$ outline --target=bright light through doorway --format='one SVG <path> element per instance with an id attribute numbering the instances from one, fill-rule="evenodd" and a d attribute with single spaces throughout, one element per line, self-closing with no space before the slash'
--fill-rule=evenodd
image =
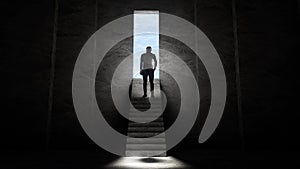
<path id="1" fill-rule="evenodd" d="M 140 55 L 146 52 L 146 48 L 147 46 L 151 46 L 152 47 L 152 51 L 156 56 L 158 62 L 157 64 L 157 68 L 154 75 L 154 78 L 157 79 L 159 78 L 159 11 L 147 10 L 135 10 L 134 13 L 134 25 L 133 50 L 134 54 L 133 65 L 133 77 L 136 78 L 141 78 L 143 77 L 139 74 L 140 70 Z"/>

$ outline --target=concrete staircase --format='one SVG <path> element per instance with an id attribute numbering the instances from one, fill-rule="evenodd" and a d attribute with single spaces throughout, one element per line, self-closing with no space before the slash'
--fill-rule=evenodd
<path id="1" fill-rule="evenodd" d="M 126 156 L 150 157 L 151 156 L 166 156 L 166 143 L 164 129 L 164 123 L 162 113 L 163 110 L 162 101 L 159 88 L 160 86 L 159 81 L 155 80 L 154 96 L 149 93 L 147 98 L 141 98 L 143 92 L 142 87 L 142 79 L 134 79 L 132 86 L 132 97 L 131 101 L 132 105 L 129 110 L 129 120 L 131 120 L 128 125 L 128 137 L 126 147 Z M 146 86 L 149 88 L 150 83 Z M 151 110 L 148 109 L 151 107 Z"/>

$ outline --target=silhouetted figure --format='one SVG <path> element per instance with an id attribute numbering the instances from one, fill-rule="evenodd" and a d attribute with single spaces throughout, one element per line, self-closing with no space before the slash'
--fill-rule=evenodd
<path id="1" fill-rule="evenodd" d="M 151 53 L 151 49 L 152 50 L 150 46 L 146 47 L 146 53 L 145 53 L 141 55 L 140 70 L 140 74 L 143 75 L 143 89 L 144 93 L 143 97 L 147 97 L 147 78 L 149 75 L 150 87 L 152 93 L 154 89 L 154 82 L 153 84 L 154 76 L 154 72 L 156 68 L 157 64 L 157 60 L 155 54 Z M 153 68 L 152 61 L 153 59 L 154 61 L 154 66 Z"/>

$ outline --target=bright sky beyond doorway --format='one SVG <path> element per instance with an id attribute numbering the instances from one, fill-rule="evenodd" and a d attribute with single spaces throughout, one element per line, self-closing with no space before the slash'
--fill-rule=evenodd
<path id="1" fill-rule="evenodd" d="M 141 77 L 143 76 L 139 75 L 140 67 L 140 58 L 141 54 L 146 52 L 146 48 L 147 46 L 151 46 L 152 47 L 152 51 L 156 56 L 158 62 L 157 64 L 157 68 L 155 72 L 154 76 L 157 80 L 159 77 L 159 11 L 145 10 L 135 10 L 134 13 L 134 31 L 133 50 L 134 54 L 133 65 L 133 77 L 136 78 L 143 78 Z"/>

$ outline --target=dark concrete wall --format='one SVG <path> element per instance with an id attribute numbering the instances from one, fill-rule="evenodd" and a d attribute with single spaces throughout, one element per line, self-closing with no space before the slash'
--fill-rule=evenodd
<path id="1" fill-rule="evenodd" d="M 1 63 L 1 71 L 2 77 L 1 84 L 2 88 L 1 121 L 1 143 L 1 149 L 14 149 L 18 150 L 26 149 L 37 150 L 44 149 L 45 145 L 48 104 L 48 93 L 50 66 L 50 59 L 52 47 L 53 28 L 54 6 L 52 1 L 44 0 L 39 1 L 20 1 L 17 6 L 14 1 L 4 1 L 1 5 Z"/>
<path id="2" fill-rule="evenodd" d="M 239 31 L 238 35 L 239 39 L 240 64 L 241 68 L 241 80 L 243 108 L 243 118 L 245 129 L 245 138 L 247 145 L 253 148 L 271 147 L 276 148 L 294 147 L 299 140 L 295 135 L 297 128 L 294 121 L 299 115 L 295 112 L 296 100 L 296 88 L 297 84 L 296 79 L 296 57 L 300 55 L 297 50 L 299 43 L 299 21 L 297 17 L 297 12 L 296 1 L 291 1 L 288 3 L 277 3 L 270 1 L 242 1 L 237 4 Z"/>
<path id="3" fill-rule="evenodd" d="M 299 18 L 297 1 L 279 2 L 275 1 L 243 0 L 237 0 L 236 4 L 237 16 L 238 53 L 240 69 L 241 97 L 241 117 L 238 111 L 236 68 L 232 8 L 231 1 L 204 0 L 198 1 L 169 0 L 164 1 L 154 0 L 147 1 L 135 0 L 117 0 L 113 1 L 79 0 L 60 1 L 56 9 L 54 1 L 46 0 L 17 2 L 3 2 L 1 33 L 1 69 L 4 75 L 3 88 L 4 107 L 1 112 L 4 116 L 3 130 L 4 146 L 5 150 L 18 149 L 42 150 L 46 148 L 55 149 L 84 149 L 99 150 L 83 131 L 76 117 L 72 101 L 71 88 L 72 73 L 76 59 L 81 48 L 88 38 L 99 28 L 109 22 L 119 17 L 131 14 L 134 9 L 155 9 L 181 17 L 197 25 L 209 38 L 219 53 L 225 69 L 228 85 L 228 98 L 223 118 L 214 135 L 203 146 L 195 143 L 206 116 L 209 102 L 209 90 L 203 90 L 202 106 L 198 121 L 188 137 L 177 148 L 183 147 L 187 143 L 193 142 L 199 150 L 217 148 L 240 148 L 243 140 L 247 149 L 284 148 L 288 149 L 299 148 L 297 136 L 297 120 L 299 116 L 297 112 L 296 88 L 298 84 L 295 79 L 298 77 L 296 73 L 296 57 L 299 56 L 297 49 L 299 42 Z M 199 84 L 205 89 L 210 85 L 205 80 L 206 76 L 200 61 L 196 61 L 195 57 L 188 53 L 185 47 L 183 51 L 177 51 L 189 65 L 194 72 L 198 72 L 197 76 Z M 161 39 L 162 47 L 172 50 L 171 42 L 166 39 Z M 167 109 L 172 112 L 172 102 L 176 103 L 176 98 L 169 95 L 171 102 Z M 172 91 L 167 82 L 163 82 L 164 91 Z M 49 91 L 53 94 L 53 98 L 49 100 Z M 51 78 L 51 71 L 54 71 L 54 79 Z M 52 81 L 55 86 L 48 88 Z M 55 16 L 58 17 L 55 25 Z M 107 118 L 113 119 L 113 116 Z"/>

